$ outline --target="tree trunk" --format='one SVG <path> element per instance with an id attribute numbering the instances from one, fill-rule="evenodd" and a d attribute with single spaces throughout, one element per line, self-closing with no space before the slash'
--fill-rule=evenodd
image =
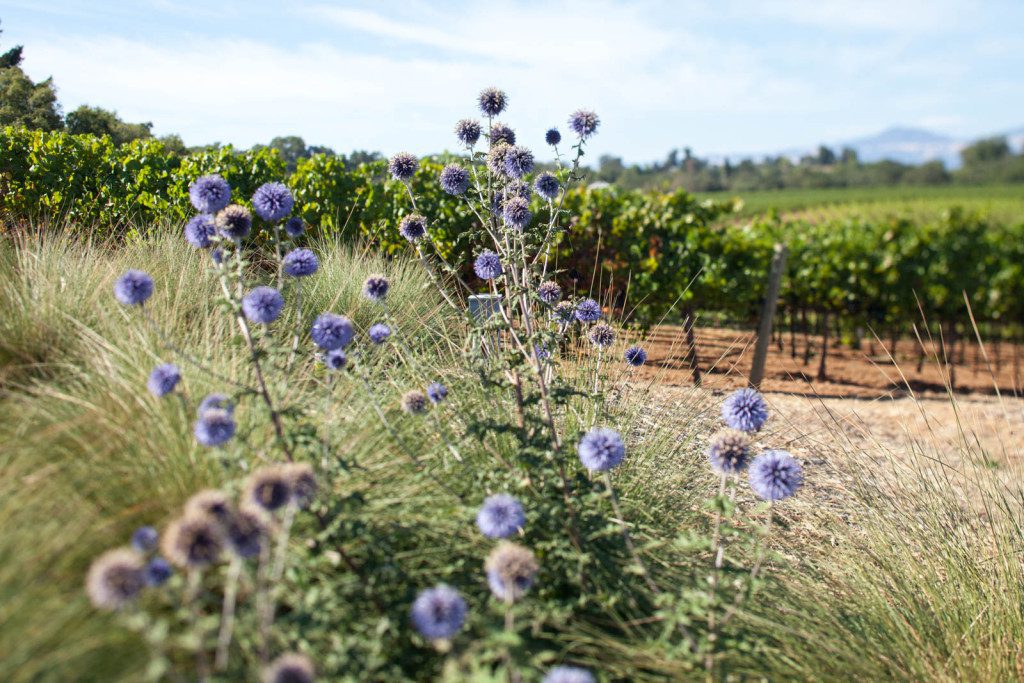
<path id="1" fill-rule="evenodd" d="M 697 351 L 696 340 L 694 330 L 694 315 L 692 309 L 686 308 L 683 313 L 683 323 L 686 340 L 687 349 L 686 356 L 691 372 L 693 380 L 695 386 L 700 386 L 702 381 L 701 373 Z"/>
<path id="2" fill-rule="evenodd" d="M 801 316 L 803 332 L 805 342 L 805 346 L 803 358 L 803 365 L 805 366 L 809 365 L 811 354 L 811 348 L 810 327 L 806 309 L 801 309 Z"/>
<path id="3" fill-rule="evenodd" d="M 826 366 L 828 351 L 829 321 L 828 311 L 822 312 L 822 345 L 817 376 L 818 381 L 825 381 L 827 378 L 827 370 Z"/>
<path id="4" fill-rule="evenodd" d="M 790 353 L 791 359 L 795 360 L 797 356 L 796 345 L 796 311 L 795 306 L 790 305 L 788 313 L 789 321 L 790 343 Z"/>
<path id="5" fill-rule="evenodd" d="M 898 365 L 898 347 L 899 329 L 895 327 L 891 329 L 890 338 L 889 353 L 891 356 L 894 363 Z"/>
<path id="6" fill-rule="evenodd" d="M 945 328 L 941 340 L 942 348 L 941 350 L 943 359 L 947 367 L 949 376 L 949 384 L 951 389 L 955 389 L 956 385 L 956 372 L 957 351 L 956 344 L 957 340 L 955 323 L 947 323 L 940 325 L 940 329 Z"/>
<path id="7" fill-rule="evenodd" d="M 916 371 L 918 374 L 922 373 L 927 353 L 925 342 L 928 339 L 927 334 L 920 336 L 919 351 L 917 366 Z M 927 327 L 924 328 L 927 332 Z"/>

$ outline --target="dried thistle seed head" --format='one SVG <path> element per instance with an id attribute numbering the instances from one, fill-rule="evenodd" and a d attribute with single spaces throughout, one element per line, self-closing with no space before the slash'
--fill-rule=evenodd
<path id="1" fill-rule="evenodd" d="M 724 429 L 714 435 L 708 449 L 708 457 L 713 470 L 720 474 L 729 475 L 738 473 L 746 468 L 751 450 L 751 442 L 746 433 L 733 429 Z"/>
<path id="2" fill-rule="evenodd" d="M 403 395 L 401 402 L 402 409 L 409 414 L 421 414 L 426 410 L 427 404 L 427 398 L 424 393 L 418 390 L 412 390 Z"/>
<path id="3" fill-rule="evenodd" d="M 307 463 L 290 463 L 282 466 L 283 475 L 291 493 L 292 502 L 301 508 L 307 507 L 314 499 L 317 489 L 317 484 L 314 469 Z"/>
<path id="4" fill-rule="evenodd" d="M 199 492 L 190 497 L 184 507 L 184 513 L 202 514 L 209 515 L 222 525 L 230 519 L 233 510 L 233 506 L 228 496 L 220 490 L 212 489 L 207 489 Z"/>
<path id="5" fill-rule="evenodd" d="M 135 599 L 145 586 L 145 559 L 135 551 L 125 548 L 120 548 L 105 552 L 94 560 L 89 570 L 86 581 L 86 591 L 94 607 L 105 610 L 115 610 L 123 607 Z"/>
<path id="6" fill-rule="evenodd" d="M 288 653 L 278 657 L 265 668 L 262 674 L 262 683 L 313 683 L 315 679 L 315 669 L 309 657 L 296 653 Z"/>
<path id="7" fill-rule="evenodd" d="M 271 465 L 260 469 L 254 472 L 248 477 L 241 496 L 241 505 L 254 505 L 265 510 L 272 512 L 277 510 L 289 503 L 292 499 L 292 494 L 286 469 L 281 465 Z"/>
<path id="8" fill-rule="evenodd" d="M 163 554 L 175 565 L 192 569 L 199 569 L 207 567 L 218 561 L 224 548 L 224 538 L 223 525 L 210 515 L 199 512 L 189 512 L 171 523 L 165 531 L 162 541 Z"/>
<path id="9" fill-rule="evenodd" d="M 258 556 L 269 536 L 271 528 L 271 523 L 265 511 L 252 505 L 246 505 L 233 512 L 225 527 L 225 535 L 229 549 L 240 558 L 246 559 Z"/>
<path id="10" fill-rule="evenodd" d="M 487 558 L 485 566 L 489 587 L 497 598 L 515 600 L 521 597 L 533 584 L 539 565 L 532 551 L 521 545 L 505 541 L 497 545 Z"/>

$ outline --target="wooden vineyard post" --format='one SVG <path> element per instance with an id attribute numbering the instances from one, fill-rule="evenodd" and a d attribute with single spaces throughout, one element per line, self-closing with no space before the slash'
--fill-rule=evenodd
<path id="1" fill-rule="evenodd" d="M 749 383 L 752 388 L 759 389 L 764 376 L 768 350 L 771 339 L 773 321 L 775 313 L 788 250 L 784 244 L 775 244 L 774 254 L 772 259 L 766 296 L 762 306 L 757 337 Z"/>

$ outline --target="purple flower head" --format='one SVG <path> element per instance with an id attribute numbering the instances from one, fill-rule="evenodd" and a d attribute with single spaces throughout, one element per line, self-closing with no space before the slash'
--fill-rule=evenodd
<path id="1" fill-rule="evenodd" d="M 527 202 L 531 199 L 532 193 L 531 186 L 520 180 L 513 180 L 507 184 L 504 195 L 506 200 L 509 198 L 516 197 L 520 198 Z"/>
<path id="2" fill-rule="evenodd" d="M 713 470 L 720 475 L 729 475 L 736 474 L 746 468 L 751 449 L 750 439 L 745 432 L 732 429 L 725 429 L 714 435 L 709 445 L 707 455 Z"/>
<path id="3" fill-rule="evenodd" d="M 442 170 L 439 177 L 439 181 L 442 188 L 447 194 L 455 196 L 460 196 L 464 194 L 469 187 L 470 177 L 469 172 L 465 169 L 457 164 L 452 163 L 445 166 Z"/>
<path id="4" fill-rule="evenodd" d="M 347 362 L 347 357 L 343 350 L 339 349 L 328 351 L 323 356 L 324 363 L 330 370 L 338 371 L 344 368 Z"/>
<path id="5" fill-rule="evenodd" d="M 509 199 L 505 202 L 502 215 L 505 224 L 517 230 L 522 230 L 529 224 L 532 217 L 532 213 L 529 208 L 529 203 L 521 197 L 516 196 Z"/>
<path id="6" fill-rule="evenodd" d="M 497 176 L 504 176 L 505 172 L 505 166 L 504 164 L 505 156 L 510 148 L 508 144 L 500 143 L 492 146 L 487 155 L 486 160 L 486 164 L 490 172 Z"/>
<path id="7" fill-rule="evenodd" d="M 151 371 L 147 383 L 147 387 L 151 394 L 159 398 L 173 391 L 181 379 L 180 369 L 175 365 L 171 363 L 166 363 L 157 366 Z"/>
<path id="8" fill-rule="evenodd" d="M 316 273 L 319 267 L 319 263 L 317 258 L 313 251 L 307 248 L 297 248 L 285 255 L 283 259 L 283 269 L 285 274 L 294 277 L 307 277 Z"/>
<path id="9" fill-rule="evenodd" d="M 551 314 L 552 318 L 561 324 L 566 325 L 572 323 L 575 319 L 576 310 L 572 303 L 567 301 L 562 301 L 555 306 Z"/>
<path id="10" fill-rule="evenodd" d="M 545 140 L 548 145 L 553 146 L 558 145 L 561 140 L 561 134 L 557 128 L 550 128 L 545 135 Z"/>
<path id="11" fill-rule="evenodd" d="M 257 215 L 265 221 L 272 223 L 278 222 L 290 214 L 294 205 L 294 199 L 289 189 L 281 182 L 270 182 L 262 185 L 256 190 L 252 198 L 252 204 Z"/>
<path id="12" fill-rule="evenodd" d="M 478 141 L 482 131 L 480 123 L 478 121 L 470 119 L 461 119 L 456 124 L 455 129 L 455 133 L 460 142 L 468 147 L 472 147 Z"/>
<path id="13" fill-rule="evenodd" d="M 525 515 L 522 505 L 513 496 L 506 494 L 496 494 L 485 499 L 476 516 L 476 522 L 481 533 L 490 538 L 506 538 L 518 532 L 525 524 Z"/>
<path id="14" fill-rule="evenodd" d="M 201 213 L 212 214 L 217 212 L 229 205 L 231 194 L 231 188 L 225 179 L 218 175 L 214 174 L 200 177 L 192 183 L 189 189 L 190 200 L 195 208 Z"/>
<path id="15" fill-rule="evenodd" d="M 558 302 L 562 296 L 562 289 L 555 281 L 547 281 L 540 284 L 537 290 L 539 298 L 545 303 L 552 305 Z"/>
<path id="16" fill-rule="evenodd" d="M 553 200 L 557 196 L 560 189 L 560 185 L 556 177 L 550 173 L 545 172 L 538 176 L 534 184 L 537 193 L 549 201 Z"/>
<path id="17" fill-rule="evenodd" d="M 609 347 L 615 341 L 615 333 L 612 327 L 604 323 L 596 323 L 590 330 L 588 336 L 591 342 L 596 346 L 602 349 Z"/>
<path id="18" fill-rule="evenodd" d="M 586 669 L 578 667 L 568 666 L 556 666 L 549 670 L 543 679 L 541 683 L 596 683 L 595 677 Z"/>
<path id="19" fill-rule="evenodd" d="M 592 136 L 596 131 L 600 122 L 599 118 L 593 111 L 587 110 L 578 110 L 569 117 L 569 126 L 581 139 L 585 140 Z"/>
<path id="20" fill-rule="evenodd" d="M 217 393 L 213 393 L 206 396 L 200 403 L 197 408 L 197 416 L 201 416 L 206 411 L 212 409 L 217 409 L 225 411 L 232 416 L 234 407 L 229 398 L 223 394 Z"/>
<path id="21" fill-rule="evenodd" d="M 386 324 L 382 323 L 376 323 L 369 328 L 368 335 L 373 343 L 378 345 L 383 343 L 390 337 L 391 333 L 390 327 Z"/>
<path id="22" fill-rule="evenodd" d="M 249 292 L 243 297 L 241 305 L 245 317 L 251 322 L 259 324 L 269 324 L 278 318 L 285 304 L 283 296 L 275 289 L 268 286 L 258 286 Z"/>
<path id="23" fill-rule="evenodd" d="M 490 143 L 492 147 L 498 146 L 501 142 L 511 147 L 515 145 L 516 139 L 515 131 L 503 123 L 496 122 L 491 126 L 490 137 Z"/>
<path id="24" fill-rule="evenodd" d="M 132 269 L 127 271 L 115 281 L 113 288 L 115 298 L 122 304 L 128 306 L 141 305 L 150 298 L 154 290 L 154 284 L 151 276 L 142 271 Z"/>
<path id="25" fill-rule="evenodd" d="M 451 638 L 461 629 L 464 623 L 467 611 L 466 603 L 456 590 L 444 584 L 440 584 L 435 587 L 421 592 L 413 604 L 411 610 L 411 620 L 414 627 L 421 635 L 431 640 Z"/>
<path id="26" fill-rule="evenodd" d="M 399 152 L 392 156 L 389 162 L 389 170 L 394 179 L 405 182 L 413 177 L 419 165 L 418 159 L 413 155 L 407 152 Z"/>
<path id="27" fill-rule="evenodd" d="M 549 349 L 543 344 L 538 344 L 534 346 L 537 358 L 542 361 L 550 359 L 551 353 Z"/>
<path id="28" fill-rule="evenodd" d="M 476 259 L 474 263 L 474 270 L 478 277 L 485 280 L 492 280 L 501 275 L 503 271 L 501 261 L 498 254 L 489 250 L 484 250 Z"/>
<path id="29" fill-rule="evenodd" d="M 577 303 L 575 310 L 575 318 L 581 322 L 595 322 L 602 317 L 602 313 L 600 305 L 594 299 L 586 298 Z"/>
<path id="30" fill-rule="evenodd" d="M 238 242 L 248 236 L 251 230 L 252 220 L 249 210 L 242 206 L 233 204 L 223 209 L 216 215 L 215 222 L 218 232 L 224 237 Z"/>
<path id="31" fill-rule="evenodd" d="M 488 87 L 481 91 L 478 98 L 479 107 L 484 116 L 489 117 L 493 117 L 498 115 L 504 111 L 507 106 L 507 95 L 501 90 L 494 87 Z"/>
<path id="32" fill-rule="evenodd" d="M 756 494 L 763 499 L 770 501 L 777 501 L 793 496 L 803 483 L 803 475 L 800 463 L 787 452 L 780 450 L 767 450 L 752 461 L 749 470 L 749 478 L 751 487 Z"/>
<path id="33" fill-rule="evenodd" d="M 647 353 L 642 347 L 635 345 L 626 349 L 624 353 L 624 359 L 630 366 L 637 367 L 644 365 L 647 359 Z"/>
<path id="34" fill-rule="evenodd" d="M 134 549 L 141 553 L 148 553 L 153 551 L 157 548 L 159 540 L 159 534 L 155 528 L 151 526 L 144 526 L 135 530 L 132 536 L 131 544 Z"/>
<path id="35" fill-rule="evenodd" d="M 157 587 L 165 583 L 173 574 L 173 569 L 169 563 L 162 557 L 155 557 L 148 562 L 144 570 L 145 582 L 148 587 Z"/>
<path id="36" fill-rule="evenodd" d="M 189 220 L 184 229 L 184 234 L 187 242 L 196 248 L 205 249 L 211 246 L 212 242 L 212 238 L 216 235 L 216 229 L 212 215 L 207 214 L 200 214 Z"/>
<path id="37" fill-rule="evenodd" d="M 446 400 L 448 393 L 448 389 L 444 384 L 434 381 L 426 387 L 426 394 L 431 403 L 438 404 Z"/>
<path id="38" fill-rule="evenodd" d="M 365 297 L 374 302 L 381 302 L 385 300 L 390 288 L 389 280 L 383 274 L 372 274 L 365 280 L 362 291 Z"/>
<path id="39" fill-rule="evenodd" d="M 217 247 L 211 251 L 211 257 L 214 263 L 219 265 L 223 263 L 224 257 L 224 251 L 221 247 Z"/>
<path id="40" fill-rule="evenodd" d="M 296 238 L 304 234 L 305 230 L 305 225 L 301 217 L 295 216 L 285 221 L 284 228 L 287 235 L 292 238 Z"/>
<path id="41" fill-rule="evenodd" d="M 515 178 L 520 178 L 533 170 L 534 164 L 534 155 L 530 150 L 522 146 L 514 145 L 506 152 L 504 161 L 506 174 Z"/>
<path id="42" fill-rule="evenodd" d="M 421 215 L 417 213 L 412 213 L 403 217 L 399 225 L 399 233 L 412 244 L 426 236 L 426 219 Z"/>
<path id="43" fill-rule="evenodd" d="M 611 469 L 620 464 L 625 455 L 625 447 L 620 435 L 614 430 L 607 428 L 594 428 L 582 437 L 578 445 L 578 454 L 583 465 L 591 471 L 603 471 Z"/>
<path id="44" fill-rule="evenodd" d="M 768 407 L 762 395 L 753 388 L 742 388 L 732 393 L 723 403 L 721 413 L 724 421 L 731 428 L 750 433 L 760 430 L 768 418 Z"/>
<path id="45" fill-rule="evenodd" d="M 348 318 L 331 312 L 325 312 L 316 318 L 311 329 L 311 337 L 315 344 L 321 348 L 328 351 L 349 346 L 354 336 L 354 326 Z"/>
<path id="46" fill-rule="evenodd" d="M 211 408 L 201 413 L 194 426 L 194 435 L 197 441 L 203 446 L 214 447 L 224 444 L 234 436 L 236 428 L 236 424 L 231 414 L 226 410 Z"/>

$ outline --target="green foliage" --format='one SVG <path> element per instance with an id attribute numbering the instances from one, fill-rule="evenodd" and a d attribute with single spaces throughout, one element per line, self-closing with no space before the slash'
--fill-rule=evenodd
<path id="1" fill-rule="evenodd" d="M 67 133 L 82 135 L 108 136 L 113 140 L 114 144 L 119 146 L 136 139 L 142 139 L 152 137 L 152 123 L 129 123 L 121 120 L 114 111 L 83 105 L 67 114 L 65 121 Z"/>
<path id="2" fill-rule="evenodd" d="M 19 67 L 13 66 L 8 68 L 0 68 L 0 126 L 23 126 L 44 131 L 59 130 L 63 125 L 54 85 L 51 78 L 34 84 Z"/>

